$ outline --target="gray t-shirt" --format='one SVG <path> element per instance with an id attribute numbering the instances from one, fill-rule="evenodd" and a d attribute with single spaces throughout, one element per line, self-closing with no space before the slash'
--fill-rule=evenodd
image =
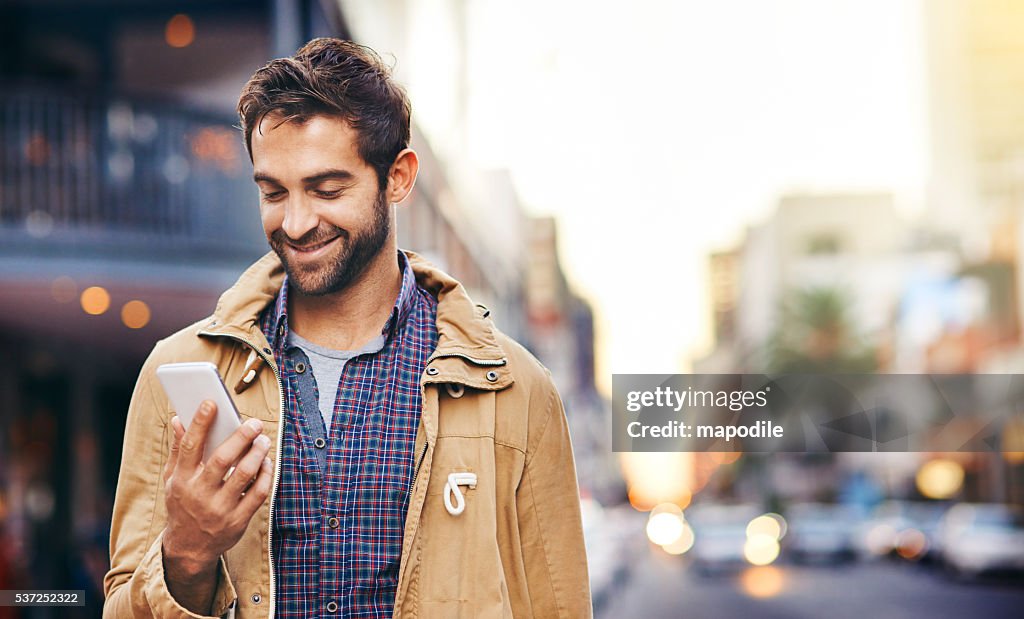
<path id="1" fill-rule="evenodd" d="M 341 351 L 324 347 L 307 340 L 297 334 L 292 330 L 288 331 L 288 345 L 300 348 L 307 356 L 312 374 L 317 385 L 319 407 L 325 426 L 325 432 L 329 437 L 336 398 L 341 376 L 347 361 L 361 354 L 379 352 L 386 344 L 386 337 L 383 333 L 358 350 Z"/>

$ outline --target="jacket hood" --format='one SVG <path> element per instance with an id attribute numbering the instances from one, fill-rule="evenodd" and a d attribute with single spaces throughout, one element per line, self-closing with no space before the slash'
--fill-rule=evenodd
<path id="1" fill-rule="evenodd" d="M 505 370 L 507 358 L 506 353 L 498 342 L 486 308 L 473 302 L 461 283 L 414 252 L 403 250 L 408 258 L 418 284 L 437 299 L 437 316 L 438 344 L 430 360 L 446 358 L 437 366 L 445 365 L 454 370 L 447 358 L 460 358 L 482 366 L 494 367 L 497 378 L 490 378 L 480 386 L 476 380 L 458 381 L 484 388 L 504 387 L 512 381 Z M 230 288 L 219 299 L 209 326 L 219 332 L 248 338 L 259 332 L 259 317 L 264 308 L 276 298 L 284 279 L 284 267 L 275 252 L 270 251 L 248 268 Z"/>

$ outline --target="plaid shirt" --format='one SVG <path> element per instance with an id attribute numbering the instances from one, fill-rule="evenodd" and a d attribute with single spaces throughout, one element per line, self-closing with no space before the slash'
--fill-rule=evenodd
<path id="1" fill-rule="evenodd" d="M 288 281 L 286 277 L 276 301 L 261 315 L 261 327 L 274 351 L 285 392 L 286 407 L 282 440 L 281 475 L 276 499 L 272 549 L 277 584 L 276 615 L 282 618 L 305 617 L 379 618 L 392 616 L 407 508 L 414 471 L 414 443 L 422 406 L 420 377 L 437 342 L 435 298 L 418 286 L 404 253 L 397 252 L 403 276 L 400 293 L 382 333 L 387 338 L 381 351 L 355 356 L 345 365 L 337 391 L 330 431 L 322 443 L 310 430 L 318 395 L 301 393 L 296 369 L 300 357 L 287 349 L 288 334 L 287 307 Z M 324 469 L 318 462 L 317 448 L 327 450 Z"/>

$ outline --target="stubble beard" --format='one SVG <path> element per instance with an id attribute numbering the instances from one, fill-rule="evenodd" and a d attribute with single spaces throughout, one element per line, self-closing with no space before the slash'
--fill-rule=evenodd
<path id="1" fill-rule="evenodd" d="M 285 248 L 287 238 L 283 230 L 279 229 L 274 232 L 269 240 L 271 246 L 280 259 L 288 276 L 290 286 L 300 294 L 308 296 L 323 296 L 344 290 L 361 275 L 383 249 L 390 233 L 389 207 L 384 191 L 380 191 L 374 204 L 373 213 L 373 222 L 366 232 L 353 235 L 348 231 L 330 224 L 322 224 L 293 243 L 300 246 L 309 246 L 338 237 L 335 252 L 317 263 L 309 266 L 290 264 Z"/>

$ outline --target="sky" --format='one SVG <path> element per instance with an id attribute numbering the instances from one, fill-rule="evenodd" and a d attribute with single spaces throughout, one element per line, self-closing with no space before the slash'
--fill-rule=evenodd
<path id="1" fill-rule="evenodd" d="M 439 141 L 452 134 L 445 122 L 464 122 L 464 154 L 475 167 L 509 169 L 528 213 L 554 215 L 559 223 L 560 255 L 573 287 L 595 305 L 598 323 L 598 383 L 607 393 L 612 373 L 675 373 L 689 370 L 691 359 L 707 352 L 712 344 L 706 256 L 739 243 L 746 227 L 769 217 L 779 196 L 788 191 L 891 190 L 907 213 L 920 208 L 926 174 L 927 126 L 920 0 L 743 0 L 689 1 L 475 0 L 466 4 L 466 108 L 451 107 L 451 72 L 419 73 L 410 90 L 418 116 Z M 421 25 L 418 46 L 432 49 L 431 65 L 438 68 L 437 54 L 458 54 L 453 25 L 440 21 L 430 25 L 432 11 L 448 0 L 423 0 L 413 17 Z"/>

